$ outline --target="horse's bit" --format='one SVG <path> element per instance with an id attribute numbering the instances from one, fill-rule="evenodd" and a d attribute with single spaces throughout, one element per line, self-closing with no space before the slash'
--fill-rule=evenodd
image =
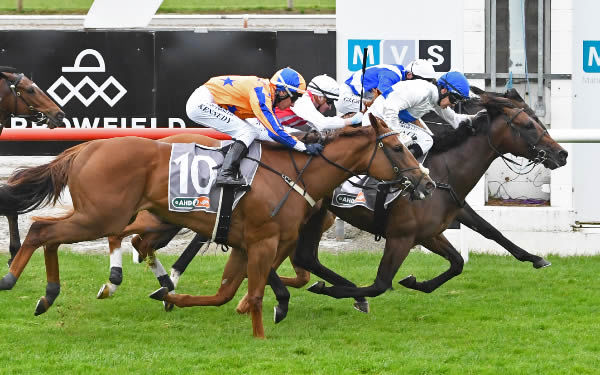
<path id="1" fill-rule="evenodd" d="M 38 123 L 43 123 L 48 120 L 45 114 L 35 109 L 35 107 L 27 102 L 21 92 L 18 88 L 20 82 L 24 77 L 24 73 L 16 74 L 16 79 L 12 82 L 8 77 L 4 76 L 0 77 L 2 79 L 6 80 L 9 88 L 15 99 L 14 102 L 13 111 L 9 113 L 14 117 L 18 117 L 27 119 L 31 119 L 31 121 Z M 16 114 L 18 106 L 18 101 L 20 98 L 23 102 L 31 113 L 32 114 L 26 115 L 20 115 Z"/>

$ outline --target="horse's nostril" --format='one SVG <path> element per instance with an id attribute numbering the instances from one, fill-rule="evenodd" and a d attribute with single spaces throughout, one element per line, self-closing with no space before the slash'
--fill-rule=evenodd
<path id="1" fill-rule="evenodd" d="M 429 190 L 434 190 L 436 186 L 435 183 L 431 182 L 428 182 L 426 185 L 426 189 Z"/>
<path id="2" fill-rule="evenodd" d="M 58 121 L 62 121 L 63 120 L 65 116 L 64 112 L 58 112 L 56 116 L 56 118 Z"/>
<path id="3" fill-rule="evenodd" d="M 568 156 L 568 152 L 566 150 L 562 150 L 559 152 L 559 156 L 563 159 L 566 160 Z"/>

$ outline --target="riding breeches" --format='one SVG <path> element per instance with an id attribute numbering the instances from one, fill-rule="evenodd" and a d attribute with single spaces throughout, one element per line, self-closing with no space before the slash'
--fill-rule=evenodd
<path id="1" fill-rule="evenodd" d="M 190 119 L 199 124 L 210 127 L 218 131 L 229 135 L 234 139 L 243 142 L 248 148 L 255 139 L 268 139 L 268 133 L 266 129 L 258 123 L 251 123 L 236 116 L 228 110 L 217 105 L 214 101 L 212 93 L 205 86 L 200 86 L 191 95 L 186 104 L 186 109 L 187 115 Z"/>
<path id="2" fill-rule="evenodd" d="M 393 130 L 395 130 L 406 135 L 411 140 L 404 146 L 408 146 L 413 143 L 417 143 L 422 150 L 423 154 L 426 154 L 431 148 L 433 144 L 433 138 L 422 128 L 412 123 L 400 122 L 398 125 L 393 127 Z"/>

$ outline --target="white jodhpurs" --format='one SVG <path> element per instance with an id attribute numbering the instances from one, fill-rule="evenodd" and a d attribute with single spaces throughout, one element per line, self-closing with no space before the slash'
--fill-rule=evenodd
<path id="1" fill-rule="evenodd" d="M 416 125 L 411 123 L 402 122 L 398 125 L 393 127 L 393 130 L 395 130 L 406 135 L 411 140 L 404 146 L 408 146 L 413 143 L 417 143 L 425 154 L 430 150 L 433 144 L 433 138 L 422 128 Z"/>
<path id="2" fill-rule="evenodd" d="M 201 86 L 193 92 L 186 104 L 186 112 L 188 117 L 193 121 L 197 123 L 214 129 L 218 131 L 229 135 L 234 139 L 243 142 L 248 148 L 253 141 L 261 136 L 260 132 L 261 130 L 254 125 L 237 117 L 230 111 L 221 107 L 215 103 L 212 93 L 205 87 Z M 262 130 L 266 132 L 265 128 L 261 126 Z"/>

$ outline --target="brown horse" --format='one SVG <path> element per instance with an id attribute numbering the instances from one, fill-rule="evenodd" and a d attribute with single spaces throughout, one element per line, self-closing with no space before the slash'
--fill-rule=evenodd
<path id="1" fill-rule="evenodd" d="M 481 102 L 488 114 L 478 116 L 471 126 L 464 124 L 455 131 L 435 138 L 434 145 L 426 162 L 432 176 L 438 183 L 438 191 L 441 181 L 447 187 L 426 201 L 410 202 L 404 199 L 396 199 L 388 208 L 384 228 L 376 228 L 373 212 L 361 207 L 343 208 L 325 205 L 319 212 L 311 217 L 300 236 L 294 259 L 295 264 L 331 282 L 335 286 L 328 287 L 322 282 L 315 283 L 308 290 L 338 298 L 352 297 L 358 299 L 381 294 L 391 287 L 392 280 L 412 247 L 419 244 L 444 257 L 450 262 L 450 268 L 434 279 L 418 283 L 413 275 L 399 281 L 402 286 L 429 293 L 462 271 L 463 259 L 442 233 L 460 212 L 466 196 L 488 168 L 492 161 L 506 153 L 524 157 L 553 169 L 566 164 L 567 152 L 552 139 L 542 125 L 512 100 L 481 92 Z M 387 242 L 374 284 L 366 287 L 359 287 L 324 267 L 318 260 L 316 252 L 320 235 L 315 229 L 321 227 L 322 221 L 327 218 L 327 208 L 343 220 L 361 229 L 374 233 L 382 233 Z"/>
<path id="2" fill-rule="evenodd" d="M 126 228 L 138 211 L 147 210 L 170 223 L 186 227 L 208 236 L 212 234 L 216 215 L 200 211 L 184 213 L 169 211 L 167 186 L 171 144 L 133 137 L 124 137 L 94 141 L 74 147 L 62 153 L 51 163 L 37 167 L 16 171 L 7 187 L 14 196 L 22 196 L 28 205 L 47 200 L 57 201 L 60 193 L 68 184 L 73 203 L 73 212 L 59 218 L 38 218 L 32 225 L 6 276 L 0 282 L 0 290 L 12 289 L 35 250 L 43 245 L 46 265 L 47 281 L 46 295 L 37 302 L 36 314 L 44 313 L 52 304 L 60 292 L 57 249 L 60 244 L 84 241 L 129 232 Z M 274 173 L 266 168 L 259 168 L 254 179 L 252 188 L 240 201 L 233 214 L 228 242 L 234 249 L 226 266 L 220 287 L 236 290 L 244 277 L 248 276 L 248 290 L 254 337 L 264 337 L 262 318 L 262 298 L 271 267 L 278 257 L 286 257 L 285 251 L 294 247 L 299 231 L 312 208 L 300 194 L 292 194 L 276 216 L 270 214 L 290 187 L 280 174 L 297 177 L 296 163 L 308 163 L 303 179 L 307 194 L 317 200 L 328 194 L 352 173 L 366 173 L 381 180 L 393 180 L 403 176 L 411 181 L 420 195 L 427 196 L 436 186 L 391 130 L 382 121 L 371 116 L 372 127 L 344 128 L 325 141 L 326 147 L 322 154 L 315 158 L 263 143 L 262 165 L 269 165 L 281 174 Z M 212 297 L 196 297 L 181 295 L 164 296 L 177 306 L 213 305 L 219 302 Z M 16 207 L 23 211 L 27 207 Z"/>
<path id="3" fill-rule="evenodd" d="M 0 66 L 0 136 L 4 127 L 8 125 L 11 117 L 18 117 L 33 121 L 39 124 L 47 124 L 49 128 L 59 127 L 63 125 L 64 113 L 38 86 L 22 73 L 18 73 L 15 68 Z M 6 216 L 8 220 L 10 235 L 10 245 L 9 247 L 11 258 L 8 262 L 9 266 L 12 259 L 21 245 L 18 228 L 17 212 L 11 211 L 11 202 L 0 201 L 0 214 Z"/>

